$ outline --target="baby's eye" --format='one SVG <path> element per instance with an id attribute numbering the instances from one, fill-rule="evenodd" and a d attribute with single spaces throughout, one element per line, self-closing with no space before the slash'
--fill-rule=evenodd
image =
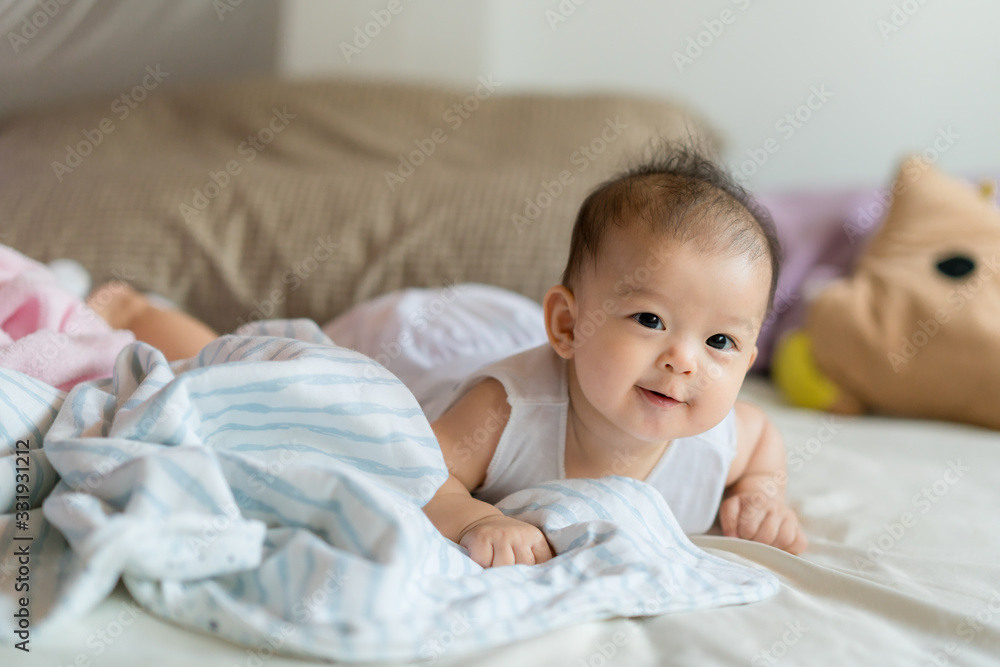
<path id="1" fill-rule="evenodd" d="M 648 328 L 662 330 L 664 327 L 661 319 L 653 313 L 640 313 L 633 315 L 633 319 L 641 325 Z"/>
<path id="2" fill-rule="evenodd" d="M 722 334 L 716 334 L 707 339 L 706 343 L 711 347 L 722 350 L 731 349 L 735 347 L 735 344 L 730 337 Z M 729 347 L 726 347 L 728 342 Z"/>

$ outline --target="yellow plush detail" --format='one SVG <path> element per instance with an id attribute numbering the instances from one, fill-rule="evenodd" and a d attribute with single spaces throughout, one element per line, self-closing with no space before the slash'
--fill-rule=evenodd
<path id="1" fill-rule="evenodd" d="M 982 180 L 979 185 L 979 191 L 981 196 L 988 201 L 994 201 L 996 194 L 997 186 L 995 182 L 991 180 Z"/>
<path id="2" fill-rule="evenodd" d="M 790 403 L 797 406 L 821 410 L 829 410 L 839 398 L 841 391 L 814 363 L 809 335 L 804 330 L 796 330 L 783 336 L 776 346 L 771 366 L 772 380 Z"/>

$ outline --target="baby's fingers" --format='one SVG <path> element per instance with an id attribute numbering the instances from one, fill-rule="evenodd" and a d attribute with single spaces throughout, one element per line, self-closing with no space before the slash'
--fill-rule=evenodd
<path id="1" fill-rule="evenodd" d="M 516 556 L 516 564 L 540 564 L 552 558 L 552 554 L 551 549 L 544 535 L 540 530 L 536 529 L 535 531 L 531 531 L 526 535 L 520 535 L 513 544 L 513 549 Z"/>
<path id="2" fill-rule="evenodd" d="M 799 555 L 808 547 L 808 540 L 800 527 L 797 527 L 797 532 L 795 540 L 787 550 L 790 553 L 794 555 Z"/>
<path id="3" fill-rule="evenodd" d="M 740 500 L 739 512 L 735 522 L 735 535 L 744 539 L 754 539 L 768 513 L 765 509 L 755 506 L 751 498 L 746 496 L 739 496 Z"/>
<path id="4" fill-rule="evenodd" d="M 719 512 L 720 526 L 725 536 L 732 537 L 738 536 L 738 520 L 741 508 L 741 496 L 732 496 L 721 503 Z"/>
<path id="5" fill-rule="evenodd" d="M 796 541 L 801 532 L 799 528 L 797 520 L 793 517 L 789 517 L 783 521 L 775 537 L 772 542 L 772 545 L 783 550 L 788 551 Z"/>
<path id="6" fill-rule="evenodd" d="M 802 553 L 808 544 L 808 542 L 795 515 L 789 511 L 785 516 L 778 532 L 771 543 L 774 546 L 795 555 Z"/>
<path id="7" fill-rule="evenodd" d="M 511 544 L 504 542 L 494 542 L 492 546 L 493 550 L 492 566 L 495 567 L 508 565 L 512 565 L 519 562 L 517 553 L 515 549 Z"/>
<path id="8" fill-rule="evenodd" d="M 531 565 L 536 563 L 536 557 L 533 551 L 533 546 L 530 542 L 524 541 L 516 541 L 511 547 L 515 558 L 513 562 L 508 564 L 520 564 Z"/>
<path id="9" fill-rule="evenodd" d="M 752 540 L 764 544 L 771 545 L 775 545 L 776 539 L 783 524 L 783 518 L 779 512 L 773 510 L 766 513 L 758 528 L 753 535 Z"/>
<path id="10" fill-rule="evenodd" d="M 554 555 L 548 541 L 542 534 L 540 540 L 535 542 L 531 547 L 531 551 L 534 557 L 534 563 L 539 564 L 543 563 L 551 559 Z"/>
<path id="11" fill-rule="evenodd" d="M 493 564 L 494 558 L 494 549 L 492 544 L 488 542 L 476 540 L 461 544 L 468 550 L 471 559 L 483 568 L 489 568 Z"/>

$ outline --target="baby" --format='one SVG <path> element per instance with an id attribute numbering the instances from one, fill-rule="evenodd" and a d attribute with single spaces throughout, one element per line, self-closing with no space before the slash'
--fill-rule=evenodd
<path id="1" fill-rule="evenodd" d="M 614 474 L 647 481 L 663 494 L 686 532 L 705 532 L 717 516 L 724 534 L 766 543 L 798 555 L 808 545 L 794 512 L 784 504 L 785 452 L 780 434 L 760 410 L 735 398 L 757 354 L 755 342 L 773 302 L 781 252 L 771 219 L 713 163 L 693 151 L 680 148 L 601 185 L 584 201 L 575 223 L 568 262 L 561 283 L 548 290 L 542 303 L 548 345 L 525 351 L 479 370 L 463 383 L 459 398 L 432 424 L 451 474 L 423 510 L 443 535 L 462 545 L 481 566 L 542 563 L 553 553 L 539 528 L 505 515 L 491 503 L 519 489 L 554 478 L 595 477 Z"/>
<path id="2" fill-rule="evenodd" d="M 801 554 L 808 544 L 793 511 L 784 504 L 785 452 L 780 434 L 759 409 L 735 398 L 757 354 L 756 339 L 773 303 L 781 254 L 771 219 L 723 171 L 694 150 L 672 145 L 662 156 L 600 185 L 584 202 L 577 217 L 562 283 L 549 289 L 542 304 L 547 343 L 487 364 L 464 379 L 446 398 L 448 407 L 431 423 L 451 475 L 423 510 L 443 535 L 466 548 L 473 560 L 485 567 L 546 562 L 554 554 L 539 528 L 505 515 L 492 504 L 518 490 L 552 479 L 620 475 L 646 481 L 662 494 L 686 533 L 704 533 L 718 519 L 722 532 Z M 132 329 L 138 338 L 161 348 L 170 359 L 193 355 L 216 334 L 178 311 L 167 314 L 121 284 L 102 287 L 89 301 L 113 327 Z M 358 340 L 377 337 L 362 331 Z"/>

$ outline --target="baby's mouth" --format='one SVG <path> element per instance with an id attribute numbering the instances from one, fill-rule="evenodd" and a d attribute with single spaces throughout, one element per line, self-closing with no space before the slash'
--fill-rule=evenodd
<path id="1" fill-rule="evenodd" d="M 659 407 L 669 407 L 681 404 L 682 402 L 663 393 L 636 386 L 642 394 L 651 402 Z"/>

